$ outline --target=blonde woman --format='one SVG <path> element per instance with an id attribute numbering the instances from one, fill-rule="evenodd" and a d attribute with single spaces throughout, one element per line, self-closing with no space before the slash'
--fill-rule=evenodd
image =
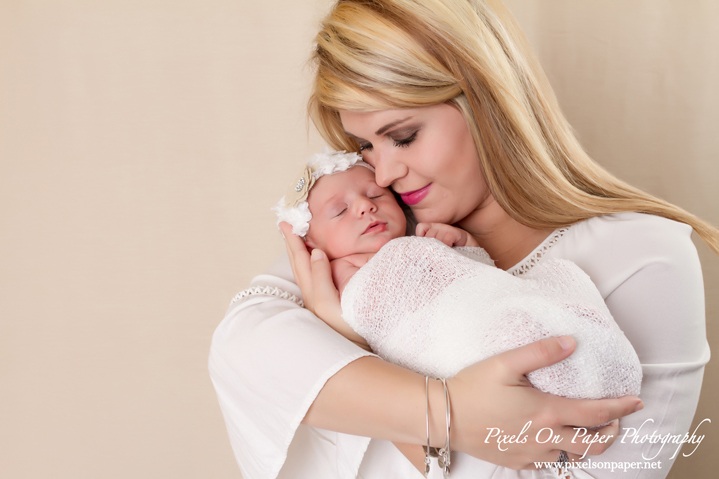
<path id="1" fill-rule="evenodd" d="M 462 0 L 351 0 L 338 2 L 317 36 L 316 75 L 309 113 L 318 129 L 332 148 L 359 151 L 375 169 L 377 183 L 394 189 L 418 221 L 456 224 L 470 233 L 501 268 L 519 276 L 547 257 L 573 260 L 594 280 L 612 314 L 639 354 L 644 374 L 641 396 L 597 401 L 572 400 L 544 394 L 529 387 L 523 374 L 565 359 L 576 347 L 571 338 L 550 338 L 472 365 L 447 381 L 451 402 L 452 478 L 553 477 L 553 469 L 533 470 L 535 461 L 555 461 L 563 450 L 573 460 L 584 454 L 603 454 L 595 460 L 619 462 L 660 461 L 654 469 L 630 470 L 626 477 L 664 478 L 676 456 L 675 449 L 644 441 L 617 440 L 615 435 L 643 427 L 646 434 L 685 434 L 694 414 L 709 352 L 705 335 L 702 273 L 690 235 L 693 230 L 719 253 L 719 232 L 696 217 L 617 180 L 591 160 L 578 143 L 557 105 L 552 90 L 511 17 L 498 1 Z M 433 447 L 445 445 L 444 389 L 439 381 L 429 381 L 426 401 L 424 377 L 384 361 L 350 343 L 316 317 L 333 318 L 341 313 L 326 257 L 319 249 L 308 254 L 301 240 L 285 230 L 290 261 L 280 260 L 234 300 L 213 341 L 209 366 L 239 466 L 245 478 L 419 478 L 423 459 L 414 446 L 427 442 L 426 424 Z M 607 441 L 588 446 L 576 437 L 575 427 L 601 424 L 622 417 L 597 432 Z M 572 470 L 575 477 L 617 477 L 608 469 Z M 538 441 L 537 432 L 549 427 L 556 441 Z M 495 429 L 507 437 L 503 445 L 487 433 Z"/>

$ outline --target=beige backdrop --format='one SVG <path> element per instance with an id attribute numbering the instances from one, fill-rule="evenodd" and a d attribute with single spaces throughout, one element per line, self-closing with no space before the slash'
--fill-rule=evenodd
<path id="1" fill-rule="evenodd" d="M 75 0 L 0 0 L 0 475 L 4 478 L 240 478 L 205 366 L 211 336 L 231 297 L 284 250 L 269 208 L 281 195 L 300 161 L 322 145 L 314 131 L 306 127 L 304 112 L 310 74 L 306 64 L 316 23 L 331 2 L 327 0 Z M 592 0 L 512 0 L 507 2 L 533 42 L 570 120 L 594 158 L 618 175 L 719 225 L 719 108 L 718 3 L 713 0 Z M 679 461 L 671 477 L 705 477 L 718 467 L 719 430 L 704 424 L 705 442 L 693 456 Z M 719 260 L 700 244 L 706 280 L 709 338 L 716 348 L 719 310 Z M 697 419 L 716 418 L 719 375 L 716 361 L 709 364 Z"/>

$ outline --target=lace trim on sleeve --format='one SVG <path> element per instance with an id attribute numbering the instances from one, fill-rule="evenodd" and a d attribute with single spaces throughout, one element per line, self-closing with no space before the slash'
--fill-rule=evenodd
<path id="1" fill-rule="evenodd" d="M 521 276 L 529 271 L 537 264 L 541 261 L 547 251 L 553 247 L 563 236 L 567 232 L 571 226 L 566 227 L 555 230 L 537 249 L 519 263 L 507 271 L 516 276 Z"/>
<path id="2" fill-rule="evenodd" d="M 253 295 L 274 296 L 291 301 L 304 308 L 304 303 L 300 298 L 295 295 L 276 287 L 264 286 L 256 286 L 244 290 L 235 295 L 230 304 L 234 304 L 236 302 Z"/>

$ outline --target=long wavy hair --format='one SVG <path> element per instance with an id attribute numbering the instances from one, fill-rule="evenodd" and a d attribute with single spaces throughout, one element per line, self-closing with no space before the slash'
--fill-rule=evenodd
<path id="1" fill-rule="evenodd" d="M 552 229 L 569 225 L 596 216 L 622 212 L 650 213 L 688 224 L 719 255 L 719 231 L 706 222 L 680 208 L 646 193 L 616 178 L 592 160 L 582 147 L 561 111 L 551 86 L 514 19 L 499 0 L 339 0 L 324 21 L 316 39 L 314 58 L 316 74 L 309 104 L 309 115 L 325 140 L 336 149 L 359 151 L 359 145 L 345 134 L 339 116 L 339 110 L 364 111 L 425 107 L 445 102 L 455 105 L 463 114 L 472 134 L 486 181 L 493 197 L 513 219 L 531 228 Z"/>

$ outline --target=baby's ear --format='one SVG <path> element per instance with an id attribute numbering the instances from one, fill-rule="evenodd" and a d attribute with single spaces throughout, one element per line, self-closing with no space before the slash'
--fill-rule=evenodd
<path id="1" fill-rule="evenodd" d="M 303 238 L 307 252 L 311 254 L 312 249 L 314 249 L 317 247 L 312 240 L 305 236 Z"/>

